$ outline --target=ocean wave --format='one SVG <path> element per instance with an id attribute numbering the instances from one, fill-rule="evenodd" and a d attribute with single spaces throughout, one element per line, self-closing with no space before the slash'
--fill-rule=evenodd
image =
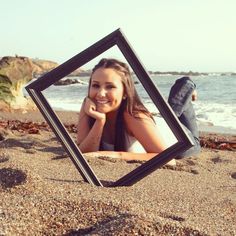
<path id="1" fill-rule="evenodd" d="M 212 102 L 213 103 L 205 103 L 201 101 L 195 103 L 194 106 L 196 113 L 197 118 L 202 121 L 211 123 L 215 126 L 221 126 L 229 128 L 236 129 L 236 124 L 235 120 L 236 116 L 236 109 L 235 105 L 229 104 L 220 104 Z"/>

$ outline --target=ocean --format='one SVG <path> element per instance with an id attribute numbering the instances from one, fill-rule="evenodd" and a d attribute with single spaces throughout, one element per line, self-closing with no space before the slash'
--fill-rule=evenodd
<path id="1" fill-rule="evenodd" d="M 236 134 L 236 76 L 210 75 L 212 76 L 192 76 L 191 78 L 195 83 L 197 85 L 198 97 L 197 101 L 193 102 L 200 130 L 212 132 Z M 83 82 L 75 84 L 63 86 L 55 86 L 53 85 L 46 89 L 43 93 L 51 106 L 56 110 L 79 111 L 83 100 L 87 93 L 87 86 L 89 78 L 87 77 L 68 77 Z M 175 80 L 182 76 L 164 75 L 156 75 L 150 77 L 162 95 L 167 99 L 168 97 L 169 91 Z M 149 110 L 155 114 L 158 113 L 157 109 L 140 83 L 135 84 L 137 90 L 143 102 Z M 28 94 L 25 90 L 24 94 Z M 135 82 L 138 79 L 134 78 Z"/>

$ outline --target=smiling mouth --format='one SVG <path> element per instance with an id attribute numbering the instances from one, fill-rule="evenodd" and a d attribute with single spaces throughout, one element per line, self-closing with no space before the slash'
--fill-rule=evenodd
<path id="1" fill-rule="evenodd" d="M 103 100 L 105 101 L 96 101 L 97 104 L 100 105 L 108 104 L 110 102 L 107 100 Z"/>

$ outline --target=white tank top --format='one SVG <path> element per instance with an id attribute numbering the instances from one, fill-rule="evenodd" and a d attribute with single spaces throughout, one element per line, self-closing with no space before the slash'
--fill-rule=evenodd
<path id="1" fill-rule="evenodd" d="M 158 123 L 158 133 L 159 131 L 162 135 L 162 137 L 168 148 L 169 147 L 177 142 L 177 140 L 175 136 L 163 118 L 157 118 L 156 123 Z M 125 133 L 125 143 L 126 149 L 125 151 L 137 153 L 147 153 L 141 144 L 135 137 L 130 135 L 126 132 Z M 104 150 L 110 151 L 114 151 L 114 146 L 115 145 L 104 142 L 102 142 Z"/>
<path id="2" fill-rule="evenodd" d="M 130 135 L 126 132 L 125 133 L 125 142 L 126 150 L 124 150 L 124 151 L 136 153 L 146 153 L 145 149 L 143 147 L 139 141 L 134 137 Z M 110 144 L 103 141 L 102 140 L 103 149 L 107 151 L 114 151 L 114 144 Z"/>

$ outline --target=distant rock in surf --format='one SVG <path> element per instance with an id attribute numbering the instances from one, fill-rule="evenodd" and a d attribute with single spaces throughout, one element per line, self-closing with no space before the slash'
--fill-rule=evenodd
<path id="1" fill-rule="evenodd" d="M 60 80 L 54 83 L 55 86 L 64 86 L 74 84 L 83 84 L 87 85 L 88 83 L 85 82 L 80 80 L 74 79 L 62 79 L 64 80 Z"/>

